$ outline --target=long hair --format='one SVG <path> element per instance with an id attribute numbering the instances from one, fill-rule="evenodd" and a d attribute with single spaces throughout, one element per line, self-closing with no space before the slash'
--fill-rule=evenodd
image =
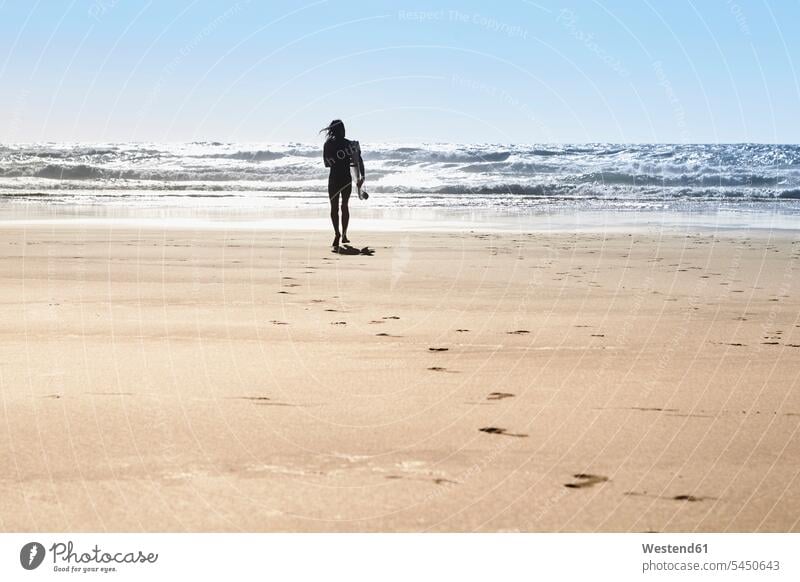
<path id="1" fill-rule="evenodd" d="M 345 137 L 345 127 L 343 123 L 340 119 L 333 119 L 328 126 L 319 131 L 321 132 L 319 133 L 326 132 L 326 141 L 329 141 L 333 139 L 340 139 Z"/>

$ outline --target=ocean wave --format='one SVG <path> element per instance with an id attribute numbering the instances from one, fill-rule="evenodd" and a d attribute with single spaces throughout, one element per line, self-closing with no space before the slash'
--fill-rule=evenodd
<path id="1" fill-rule="evenodd" d="M 268 150 L 263 150 L 237 151 L 233 153 L 217 153 L 200 156 L 206 158 L 216 158 L 249 161 L 272 161 L 292 157 L 315 158 L 322 159 L 321 152 L 296 149 L 289 149 L 282 151 Z"/>
<path id="2" fill-rule="evenodd" d="M 322 168 L 309 172 L 306 168 L 289 166 L 264 170 L 257 167 L 245 166 L 232 168 L 228 167 L 199 166 L 186 164 L 184 168 L 167 168 L 159 166 L 147 166 L 128 169 L 80 164 L 60 164 L 30 165 L 0 166 L 0 178 L 37 178 L 64 181 L 87 181 L 118 180 L 172 182 L 195 181 L 199 180 L 212 181 L 244 181 L 253 180 L 260 181 L 319 178 L 326 175 Z"/>
<path id="3" fill-rule="evenodd" d="M 286 154 L 279 152 L 275 152 L 267 150 L 260 150 L 256 151 L 245 151 L 228 154 L 221 156 L 230 159 L 235 159 L 253 161 L 270 161 L 280 159 L 286 157 Z"/>
<path id="4" fill-rule="evenodd" d="M 800 200 L 800 145 L 734 144 L 683 145 L 679 144 L 453 144 L 442 143 L 376 144 L 362 141 L 370 192 L 418 200 L 490 205 L 514 199 L 558 198 L 571 200 L 688 201 L 717 200 L 739 201 Z M 327 171 L 322 164 L 321 143 L 257 144 L 202 141 L 180 144 L 134 143 L 63 144 L 0 144 L 0 192 L 15 197 L 37 192 L 63 192 L 62 196 L 85 196 L 87 192 L 150 192 L 153 197 L 185 192 L 236 193 L 324 193 L 327 188 Z"/>
<path id="5" fill-rule="evenodd" d="M 691 175 L 677 175 L 663 174 L 657 175 L 609 171 L 593 173 L 579 176 L 576 181 L 583 183 L 598 183 L 633 186 L 641 186 L 648 185 L 669 187 L 680 186 L 733 186 L 776 187 L 780 184 L 780 178 L 758 174 L 736 175 L 721 174 L 711 171 L 704 174 L 700 173 Z"/>

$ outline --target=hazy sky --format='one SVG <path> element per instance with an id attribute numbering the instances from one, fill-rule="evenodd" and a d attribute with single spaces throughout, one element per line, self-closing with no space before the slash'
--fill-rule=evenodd
<path id="1" fill-rule="evenodd" d="M 315 141 L 318 129 L 336 116 L 345 119 L 350 135 L 369 141 L 554 142 L 800 142 L 800 34 L 800 1 L 721 0 L 481 1 L 344 2 L 268 1 L 0 0 L 0 141 Z"/>

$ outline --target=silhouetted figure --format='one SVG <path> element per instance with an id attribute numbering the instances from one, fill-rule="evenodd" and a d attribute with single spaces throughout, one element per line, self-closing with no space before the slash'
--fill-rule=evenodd
<path id="1" fill-rule="evenodd" d="M 358 142 L 352 141 L 345 138 L 345 126 L 341 120 L 335 119 L 322 131 L 326 132 L 326 140 L 323 150 L 323 154 L 325 166 L 330 168 L 328 187 L 329 197 L 331 208 L 331 218 L 335 234 L 332 246 L 338 249 L 340 242 L 349 243 L 347 236 L 349 221 L 349 199 L 352 192 L 352 180 L 350 168 L 353 163 L 358 164 L 361 177 L 356 187 L 361 187 L 364 181 L 364 166 Z M 339 227 L 339 207 L 341 203 L 341 234 Z"/>

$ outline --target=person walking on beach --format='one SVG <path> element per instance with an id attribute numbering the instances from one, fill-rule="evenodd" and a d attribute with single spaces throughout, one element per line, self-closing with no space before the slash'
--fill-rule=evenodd
<path id="1" fill-rule="evenodd" d="M 350 242 L 347 237 L 347 233 L 349 222 L 349 199 L 352 192 L 352 179 L 350 169 L 351 165 L 358 164 L 360 178 L 356 187 L 361 188 L 364 181 L 364 166 L 358 141 L 352 141 L 345 138 L 345 126 L 341 120 L 335 119 L 326 127 L 319 132 L 326 132 L 326 139 L 323 149 L 324 166 L 330 168 L 328 190 L 331 209 L 330 213 L 335 235 L 332 245 L 334 249 L 338 249 L 340 241 L 345 244 Z M 339 227 L 339 205 L 341 205 L 341 233 Z"/>

